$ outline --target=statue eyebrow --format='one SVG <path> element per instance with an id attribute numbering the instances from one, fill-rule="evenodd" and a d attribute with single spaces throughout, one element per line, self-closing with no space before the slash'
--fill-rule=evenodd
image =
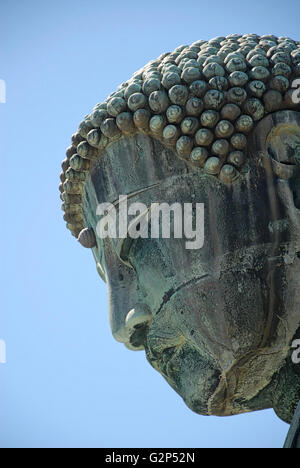
<path id="1" fill-rule="evenodd" d="M 156 183 L 149 186 L 136 191 L 131 192 L 127 194 L 123 194 L 128 198 L 131 198 L 136 195 L 140 193 L 142 193 L 152 189 L 152 188 L 156 187 L 161 184 L 160 183 Z M 112 203 L 113 206 L 116 207 L 119 205 L 120 201 L 119 199 Z"/>

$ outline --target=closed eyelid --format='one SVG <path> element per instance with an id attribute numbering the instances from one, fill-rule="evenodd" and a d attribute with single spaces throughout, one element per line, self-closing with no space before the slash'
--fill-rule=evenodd
<path id="1" fill-rule="evenodd" d="M 130 237 L 128 232 L 130 228 L 130 223 L 129 223 L 126 237 L 121 239 L 120 240 L 118 248 L 118 252 L 117 252 L 119 257 L 123 262 L 132 267 L 128 260 L 130 250 L 135 241 L 141 238 L 142 237 L 138 237 L 137 239 Z M 148 226 L 151 222 L 151 207 L 149 206 L 144 212 L 140 213 L 141 214 L 132 221 L 136 224 L 138 224 L 140 220 L 146 216 L 147 216 L 147 220 Z M 150 212 L 150 217 L 149 215 Z"/>
<path id="2" fill-rule="evenodd" d="M 151 189 L 160 185 L 160 183 L 155 183 L 157 184 L 153 184 L 145 188 L 132 192 L 128 193 L 128 194 L 122 196 L 126 196 L 128 200 L 129 199 L 141 193 L 151 190 Z M 119 207 L 118 206 L 120 203 L 120 198 L 111 204 L 115 207 Z"/>
<path id="3" fill-rule="evenodd" d="M 140 239 L 139 236 L 136 240 L 128 235 L 128 230 L 130 227 L 130 222 L 127 229 L 126 237 L 112 239 L 112 244 L 117 255 L 121 261 L 131 268 L 133 267 L 128 260 L 128 255 L 130 250 L 132 246 L 135 241 Z M 163 181 L 153 184 L 149 186 L 139 190 L 129 193 L 125 195 L 120 195 L 118 199 L 111 203 L 111 207 L 107 208 L 107 213 L 115 209 L 118 212 L 124 198 L 120 198 L 125 196 L 127 200 L 132 198 L 138 195 L 148 191 L 161 185 Z M 152 224 L 151 223 L 151 203 L 149 207 L 144 203 L 146 209 L 136 217 L 131 221 L 136 224 L 138 223 L 137 219 L 148 215 L 148 225 Z"/>

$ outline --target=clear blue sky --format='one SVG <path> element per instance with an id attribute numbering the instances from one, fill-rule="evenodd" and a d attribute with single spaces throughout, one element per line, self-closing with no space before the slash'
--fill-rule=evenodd
<path id="1" fill-rule="evenodd" d="M 1 251 L 0 292 L 1 303 L 0 338 L 7 342 L 7 365 L 0 364 L 0 447 L 282 447 L 288 427 L 271 410 L 225 418 L 199 416 L 191 412 L 157 372 L 147 363 L 143 352 L 132 352 L 113 340 L 108 325 L 106 286 L 98 277 L 91 253 L 80 247 L 64 226 L 57 188 L 61 161 L 72 134 L 85 114 L 143 65 L 163 52 L 172 50 L 179 45 L 230 33 L 248 33 L 286 35 L 299 40 L 300 0 L 280 1 L 276 0 L 228 1 L 134 1 L 58 0 L 44 1 L 2 0 L 0 8 L 1 25 L 0 78 L 7 82 L 7 104 L 0 104 L 1 134 L 1 185 L 0 192 L 1 214 L 0 247 Z"/>

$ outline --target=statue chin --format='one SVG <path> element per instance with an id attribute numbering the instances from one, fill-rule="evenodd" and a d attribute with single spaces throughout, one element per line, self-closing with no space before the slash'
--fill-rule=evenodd
<path id="1" fill-rule="evenodd" d="M 255 255 L 249 249 L 248 261 L 251 253 L 256 261 L 261 260 L 256 269 L 237 268 L 232 271 L 219 272 L 219 277 L 208 275 L 198 281 L 194 278 L 186 285 L 179 287 L 153 318 L 145 337 L 146 357 L 153 367 L 160 372 L 176 392 L 180 394 L 189 408 L 199 414 L 225 416 L 273 407 L 273 396 L 271 389 L 277 387 L 280 370 L 290 356 L 289 342 L 293 335 L 289 336 L 286 326 L 292 330 L 297 322 L 297 305 L 292 309 L 285 309 L 284 298 L 279 295 L 275 304 L 270 294 L 270 274 L 273 275 L 273 287 L 278 286 L 289 277 L 298 277 L 297 282 L 291 281 L 291 288 L 286 290 L 287 295 L 294 298 L 294 287 L 300 287 L 300 266 L 291 269 L 281 266 L 272 271 L 268 270 L 268 259 L 263 260 L 260 252 Z"/>

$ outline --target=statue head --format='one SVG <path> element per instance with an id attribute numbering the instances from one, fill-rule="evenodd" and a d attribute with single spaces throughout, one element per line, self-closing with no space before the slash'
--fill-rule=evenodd
<path id="1" fill-rule="evenodd" d="M 132 350 L 145 349 L 147 358 L 194 412 L 210 415 L 230 415 L 272 407 L 283 420 L 290 421 L 300 396 L 300 370 L 291 358 L 293 341 L 300 335 L 300 100 L 297 86 L 300 82 L 300 43 L 287 38 L 249 34 L 221 37 L 180 47 L 152 61 L 110 95 L 104 103 L 98 104 L 79 126 L 62 166 L 61 187 L 64 215 L 67 226 L 82 245 L 92 249 L 98 272 L 108 286 L 110 323 L 113 336 Z M 123 235 L 102 235 L 111 220 L 123 228 Z M 124 230 L 124 212 L 128 220 Z"/>

